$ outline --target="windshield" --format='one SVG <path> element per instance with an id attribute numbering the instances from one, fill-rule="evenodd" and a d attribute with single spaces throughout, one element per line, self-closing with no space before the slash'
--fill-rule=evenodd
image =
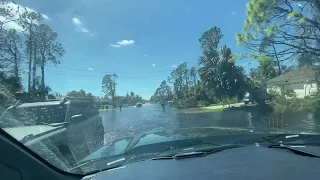
<path id="1" fill-rule="evenodd" d="M 108 168 L 110 164 L 77 171 L 72 171 L 89 161 L 97 162 L 104 158 L 106 162 L 122 159 L 130 152 L 139 152 L 139 156 L 156 153 L 167 152 L 173 142 L 198 138 L 221 137 L 220 142 L 209 142 L 218 146 L 232 144 L 231 138 L 238 136 L 242 138 L 241 142 L 255 143 L 245 139 L 253 139 L 252 135 L 285 134 L 320 134 L 319 58 L 320 54 L 320 5 L 317 0 L 295 1 L 279 0 L 196 1 L 166 0 L 159 1 L 141 0 L 130 1 L 118 0 L 56 0 L 52 1 L 34 0 L 0 0 L 0 128 L 55 166 L 67 172 L 86 174 L 99 170 Z"/>

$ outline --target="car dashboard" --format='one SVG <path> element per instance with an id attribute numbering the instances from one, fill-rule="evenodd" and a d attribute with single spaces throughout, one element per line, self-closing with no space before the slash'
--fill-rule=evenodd
<path id="1" fill-rule="evenodd" d="M 285 149 L 272 149 L 260 146 L 249 146 L 247 147 L 232 149 L 208 155 L 209 156 L 175 160 L 170 159 L 164 160 L 148 160 L 126 165 L 118 168 L 99 172 L 86 178 L 97 180 L 113 179 L 118 180 L 136 179 L 143 180 L 159 180 L 168 179 L 176 180 L 181 179 L 186 180 L 205 179 L 228 180 L 235 179 L 239 180 L 256 179 L 262 180 L 279 179 L 299 180 L 318 179 L 320 176 L 320 172 L 318 168 L 320 165 L 320 160 L 319 158 L 297 155 Z"/>

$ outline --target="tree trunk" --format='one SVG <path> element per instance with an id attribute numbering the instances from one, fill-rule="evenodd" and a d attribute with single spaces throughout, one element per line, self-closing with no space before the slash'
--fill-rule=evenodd
<path id="1" fill-rule="evenodd" d="M 32 34 L 31 29 L 31 25 L 30 23 L 29 30 L 29 34 L 30 32 L 29 39 L 29 43 L 28 41 L 29 45 L 29 65 L 28 69 L 29 67 L 28 71 L 29 69 L 28 76 L 28 92 L 32 91 L 31 90 L 31 76 L 32 60 Z"/>
<path id="2" fill-rule="evenodd" d="M 28 92 L 32 91 L 31 90 L 31 76 L 32 68 L 31 70 L 32 66 L 32 52 L 31 48 L 30 46 L 29 52 L 29 59 L 28 72 L 29 70 L 28 75 Z M 29 45 L 31 46 L 31 44 L 29 41 Z"/>
<path id="3" fill-rule="evenodd" d="M 32 72 L 33 80 L 32 88 L 34 92 L 36 89 L 36 87 L 37 83 L 36 85 L 37 80 L 36 73 L 36 68 L 37 64 L 36 59 L 37 58 L 36 55 L 37 55 L 36 52 L 36 44 L 34 44 L 34 48 L 33 53 L 34 51 L 33 55 L 34 57 L 33 64 L 33 68 Z"/>
<path id="4" fill-rule="evenodd" d="M 44 56 L 42 56 L 41 65 L 41 83 L 42 91 L 46 90 L 45 89 L 44 73 L 44 68 L 45 60 Z"/>
<path id="5" fill-rule="evenodd" d="M 15 62 L 14 67 L 14 74 L 16 78 L 19 78 L 19 73 L 18 64 L 18 60 L 16 52 L 14 55 L 14 64 Z"/>
<path id="6" fill-rule="evenodd" d="M 32 80 L 33 78 L 32 87 L 32 88 L 33 93 L 36 89 L 36 81 L 37 83 L 36 74 L 36 64 L 34 61 L 32 71 Z"/>
<path id="7" fill-rule="evenodd" d="M 276 59 L 276 63 L 278 67 L 278 76 L 280 76 L 282 74 L 281 69 L 280 61 L 279 61 L 278 57 L 274 44 L 272 44 Z"/>

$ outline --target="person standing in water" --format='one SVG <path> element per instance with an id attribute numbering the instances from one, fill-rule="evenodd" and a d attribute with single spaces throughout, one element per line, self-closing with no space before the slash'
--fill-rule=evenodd
<path id="1" fill-rule="evenodd" d="M 161 105 L 163 109 L 163 113 L 165 110 L 165 104 L 163 102 Z"/>
<path id="2" fill-rule="evenodd" d="M 120 104 L 119 106 L 120 112 L 122 108 L 122 104 Z"/>

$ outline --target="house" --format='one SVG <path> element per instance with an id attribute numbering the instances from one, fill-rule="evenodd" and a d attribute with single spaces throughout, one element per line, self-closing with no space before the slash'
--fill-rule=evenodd
<path id="1" fill-rule="evenodd" d="M 317 67 L 304 66 L 290 71 L 272 79 L 271 79 L 266 82 L 267 86 L 267 90 L 269 94 L 271 90 L 273 90 L 277 91 L 280 95 L 285 95 L 286 90 L 293 89 L 296 94 L 298 99 L 299 98 L 303 98 L 307 96 L 311 96 L 315 93 L 317 92 L 317 87 L 318 85 L 316 81 L 316 76 L 318 73 L 320 69 Z"/>

